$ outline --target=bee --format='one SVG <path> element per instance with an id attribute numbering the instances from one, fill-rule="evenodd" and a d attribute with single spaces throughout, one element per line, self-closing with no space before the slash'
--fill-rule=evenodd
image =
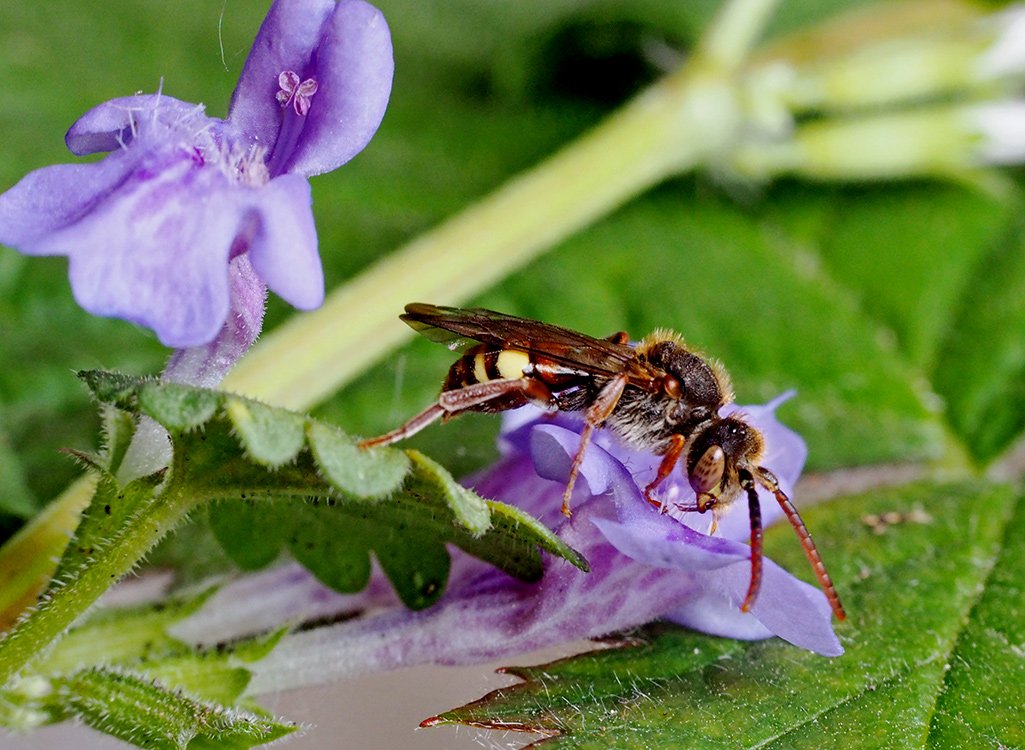
<path id="1" fill-rule="evenodd" d="M 748 612 L 758 596 L 762 578 L 763 534 L 757 484 L 771 492 L 789 520 L 838 620 L 846 617 L 837 592 L 803 520 L 770 469 L 760 465 L 765 449 L 764 436 L 741 415 L 719 416 L 720 410 L 734 399 L 728 375 L 721 365 L 686 347 L 680 335 L 659 328 L 634 347 L 625 331 L 600 339 L 562 327 L 482 309 L 462 309 L 411 302 L 400 318 L 419 333 L 463 354 L 450 368 L 437 401 L 391 432 L 360 442 L 362 448 L 388 445 L 410 437 L 440 418 L 444 422 L 465 412 L 497 413 L 532 403 L 553 411 L 583 412 L 584 424 L 563 497 L 562 512 L 569 517 L 571 495 L 588 445 L 596 429 L 606 427 L 630 446 L 663 456 L 653 479 L 644 489 L 645 500 L 662 511 L 666 508 L 652 494 L 679 462 L 696 496 L 693 505 L 675 505 L 679 511 L 713 512 L 712 534 L 719 518 L 740 496 L 747 495 L 750 520 L 751 571 L 749 587 L 740 609 Z"/>

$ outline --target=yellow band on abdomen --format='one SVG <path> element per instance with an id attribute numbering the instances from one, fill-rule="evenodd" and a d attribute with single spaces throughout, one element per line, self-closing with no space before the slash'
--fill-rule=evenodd
<path id="1" fill-rule="evenodd" d="M 496 364 L 496 368 L 501 378 L 512 379 L 523 377 L 525 370 L 532 364 L 529 356 L 525 351 L 511 350 L 503 350 L 499 353 Z"/>

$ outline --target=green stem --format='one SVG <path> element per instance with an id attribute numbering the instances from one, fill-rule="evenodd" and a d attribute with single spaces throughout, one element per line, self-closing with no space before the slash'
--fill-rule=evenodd
<path id="1" fill-rule="evenodd" d="M 698 53 L 704 63 L 730 73 L 737 71 L 748 59 L 755 45 L 760 39 L 780 0 L 734 0 L 726 2 L 702 38 Z"/>
<path id="2" fill-rule="evenodd" d="M 0 641 L 0 685 L 4 685 L 34 659 L 46 653 L 79 616 L 118 580 L 130 571 L 159 540 L 177 525 L 196 503 L 191 494 L 182 492 L 172 484 L 161 494 L 155 496 L 97 551 L 91 559 L 66 580 L 52 586 L 40 599 L 36 607 L 23 616 Z"/>

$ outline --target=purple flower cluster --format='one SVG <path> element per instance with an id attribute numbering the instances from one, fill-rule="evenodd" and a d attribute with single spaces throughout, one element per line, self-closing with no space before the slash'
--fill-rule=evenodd
<path id="1" fill-rule="evenodd" d="M 376 132 L 389 98 L 393 69 L 390 33 L 380 11 L 360 0 L 275 0 L 262 26 L 241 74 L 226 120 L 206 116 L 204 108 L 160 93 L 113 99 L 89 111 L 71 127 L 65 141 L 76 155 L 110 152 L 102 161 L 45 167 L 30 174 L 0 197 L 0 241 L 30 255 L 67 255 L 72 288 L 78 302 L 91 313 L 124 318 L 153 329 L 163 343 L 178 348 L 204 345 L 216 337 L 232 311 L 232 279 L 251 275 L 246 267 L 229 272 L 229 263 L 241 258 L 255 271 L 260 293 L 233 294 L 239 301 L 263 304 L 263 284 L 301 310 L 320 306 L 324 291 L 307 177 L 335 169 L 358 153 Z"/>
<path id="2" fill-rule="evenodd" d="M 530 406 L 505 415 L 500 461 L 469 481 L 480 494 L 513 504 L 536 516 L 588 559 L 592 571 L 584 573 L 563 560 L 548 558 L 543 580 L 532 584 L 520 582 L 466 554 L 455 552 L 447 593 L 437 605 L 417 613 L 402 608 L 378 572 L 370 588 L 355 596 L 333 596 L 295 570 L 268 573 L 263 581 L 238 584 L 218 594 L 187 630 L 204 640 L 232 635 L 256 626 L 265 617 L 326 616 L 369 609 L 374 613 L 326 628 L 294 634 L 277 647 L 272 662 L 321 679 L 424 663 L 471 663 L 511 657 L 546 646 L 608 634 L 663 618 L 715 635 L 744 639 L 762 639 L 773 635 L 820 654 L 834 656 L 844 651 L 832 628 L 831 608 L 824 594 L 765 559 L 761 593 L 748 614 L 741 611 L 750 576 L 749 527 L 745 503 L 737 503 L 720 521 L 715 537 L 707 535 L 709 515 L 660 513 L 645 501 L 642 490 L 655 474 L 660 457 L 628 449 L 608 432 L 599 430 L 583 461 L 570 520 L 560 514 L 561 498 L 582 423 L 571 415 L 546 416 Z M 775 419 L 776 402 L 742 409 L 766 438 L 766 462 L 789 495 L 807 456 L 803 440 Z M 693 489 L 677 471 L 659 488 L 668 502 L 693 500 Z M 767 524 L 783 514 L 770 494 L 759 489 Z M 244 602 L 255 589 L 261 590 L 258 613 Z"/>

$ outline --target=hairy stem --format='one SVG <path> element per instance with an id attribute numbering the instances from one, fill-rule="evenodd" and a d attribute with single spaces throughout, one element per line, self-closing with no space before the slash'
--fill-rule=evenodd
<path id="1" fill-rule="evenodd" d="M 46 653 L 78 617 L 86 611 L 114 583 L 133 569 L 142 557 L 186 516 L 195 503 L 194 497 L 175 486 L 171 484 L 163 493 L 155 495 L 99 548 L 88 561 L 69 575 L 67 579 L 55 582 L 34 607 L 21 617 L 0 641 L 0 685 L 4 685 L 32 661 Z"/>

